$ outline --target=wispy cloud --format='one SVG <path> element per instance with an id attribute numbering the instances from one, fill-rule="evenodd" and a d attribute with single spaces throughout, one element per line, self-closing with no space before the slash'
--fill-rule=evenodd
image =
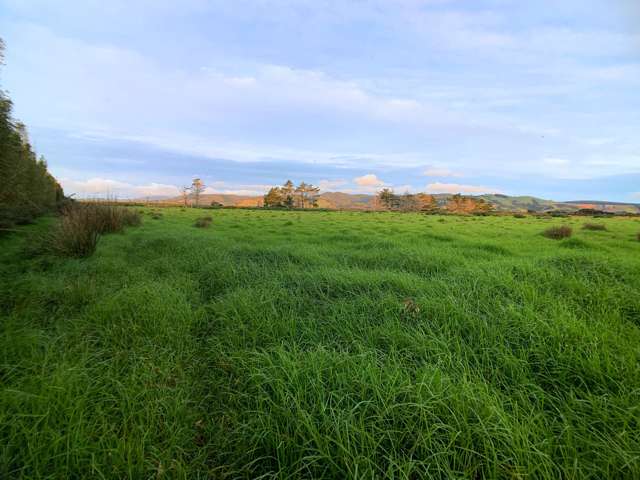
<path id="1" fill-rule="evenodd" d="M 170 185 L 154 183 L 143 185 L 136 185 L 111 179 L 95 177 L 86 180 L 60 179 L 60 183 L 68 195 L 73 194 L 80 198 L 88 196 L 103 197 L 129 198 L 155 196 L 175 196 L 179 194 L 179 189 L 174 185 Z"/>
<path id="2" fill-rule="evenodd" d="M 428 167 L 423 173 L 424 176 L 433 177 L 461 177 L 464 176 L 460 173 L 449 169 L 444 167 Z"/>
<path id="3" fill-rule="evenodd" d="M 425 191 L 429 193 L 459 193 L 472 194 L 495 193 L 500 193 L 499 189 L 477 185 L 470 185 L 451 183 L 432 183 L 427 185 Z"/>
<path id="4" fill-rule="evenodd" d="M 93 185 L 68 184 L 70 189 L 106 189 L 129 191 L 147 186 L 151 193 L 173 183 L 177 163 L 187 177 L 195 171 L 236 184 L 227 191 L 258 192 L 267 179 L 246 167 L 254 162 L 279 168 L 286 164 L 300 180 L 334 182 L 366 172 L 385 182 L 371 185 L 322 183 L 321 187 L 373 191 L 383 185 L 410 185 L 423 172 L 434 187 L 459 184 L 442 182 L 464 176 L 466 187 L 498 184 L 502 190 L 534 188 L 533 179 L 584 179 L 640 173 L 637 106 L 636 98 L 640 82 L 640 32 L 631 2 L 584 1 L 577 10 L 574 2 L 518 2 L 430 0 L 367 1 L 187 0 L 179 5 L 166 1 L 55 2 L 6 0 L 0 18 L 0 29 L 7 44 L 7 63 L 2 72 L 2 83 L 14 99 L 16 116 L 32 127 L 34 143 L 55 171 L 74 170 L 68 178 L 94 179 Z M 96 182 L 110 177 L 128 186 Z M 125 143 L 129 150 L 112 152 Z M 149 155 L 143 164 L 137 156 Z"/>
<path id="5" fill-rule="evenodd" d="M 336 180 L 321 180 L 317 183 L 320 190 L 325 192 L 328 191 L 332 191 L 340 188 L 348 184 L 347 180 L 341 179 Z"/>

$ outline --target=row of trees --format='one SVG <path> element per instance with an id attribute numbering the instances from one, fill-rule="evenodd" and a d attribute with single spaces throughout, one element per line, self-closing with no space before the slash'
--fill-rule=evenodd
<path id="1" fill-rule="evenodd" d="M 392 190 L 385 188 L 379 192 L 376 198 L 378 207 L 389 210 L 402 211 L 410 211 L 421 212 L 431 214 L 442 212 L 461 214 L 485 214 L 493 211 L 493 206 L 488 202 L 483 199 L 456 194 L 447 199 L 445 204 L 441 206 L 433 195 L 422 193 L 413 194 L 408 192 L 401 195 L 395 194 Z"/>
<path id="2" fill-rule="evenodd" d="M 294 208 L 312 208 L 318 206 L 318 197 L 320 189 L 318 187 L 302 182 L 296 187 L 291 180 L 287 180 L 281 187 L 272 187 L 264 197 L 264 207 L 271 207 Z"/>
<path id="3" fill-rule="evenodd" d="M 12 118 L 12 103 L 7 94 L 0 89 L 0 228 L 10 228 L 13 224 L 27 223 L 33 220 L 36 216 L 54 209 L 64 198 L 62 189 L 56 180 L 48 171 L 46 162 L 42 155 L 39 159 L 31 148 L 25 125 Z M 0 65 L 3 59 L 4 44 L 0 38 Z"/>
<path id="4" fill-rule="evenodd" d="M 377 206 L 388 210 L 409 211 L 420 211 L 426 213 L 436 213 L 439 209 L 437 201 L 433 195 L 422 193 L 411 194 L 407 193 L 400 195 L 395 194 L 392 190 L 385 188 L 378 193 L 377 200 Z"/>

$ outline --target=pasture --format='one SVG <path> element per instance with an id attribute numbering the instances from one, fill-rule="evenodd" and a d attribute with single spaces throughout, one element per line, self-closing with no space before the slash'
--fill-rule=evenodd
<path id="1" fill-rule="evenodd" d="M 640 248 L 638 219 L 473 217 L 388 213 L 244 210 L 206 210 L 167 208 L 154 215 L 146 208 L 143 225 L 101 237 L 94 256 L 78 259 L 28 254 L 28 237 L 51 227 L 53 217 L 0 239 L 0 477 L 5 478 L 550 478 L 640 478 Z M 541 235 L 546 228 L 571 225 L 573 236 L 557 240 Z M 206 213 L 213 219 L 201 228 L 193 226 Z M 586 222 L 605 224 L 605 229 L 582 229 Z"/>

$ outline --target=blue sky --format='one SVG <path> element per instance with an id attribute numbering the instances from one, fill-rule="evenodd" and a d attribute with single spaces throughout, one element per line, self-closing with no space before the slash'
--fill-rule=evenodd
<path id="1" fill-rule="evenodd" d="M 203 178 L 211 191 L 257 195 L 287 179 L 314 183 L 326 190 L 369 193 L 388 185 L 398 191 L 528 194 L 560 200 L 583 199 L 640 200 L 640 4 L 635 0 L 538 0 L 534 2 L 499 0 L 233 0 L 122 0 L 44 1 L 0 0 L 0 36 L 6 41 L 6 59 L 0 83 L 15 102 L 15 116 L 27 124 L 32 142 L 68 192 L 83 196 L 110 194 L 125 197 L 172 195 L 195 176 Z"/>

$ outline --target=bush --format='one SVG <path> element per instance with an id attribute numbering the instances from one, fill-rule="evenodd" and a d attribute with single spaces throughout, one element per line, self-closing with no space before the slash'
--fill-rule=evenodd
<path id="1" fill-rule="evenodd" d="M 95 203 L 78 203 L 65 208 L 62 213 L 63 217 L 71 216 L 80 220 L 90 228 L 101 234 L 121 232 L 127 226 L 136 226 L 140 225 L 142 221 L 139 212 L 124 207 L 107 204 Z"/>
<path id="2" fill-rule="evenodd" d="M 583 225 L 583 229 L 587 230 L 598 231 L 605 231 L 607 230 L 606 225 L 602 224 L 592 223 L 587 223 Z"/>
<path id="3" fill-rule="evenodd" d="M 77 257 L 84 257 L 89 256 L 95 251 L 100 235 L 110 233 L 122 231 L 126 226 L 137 226 L 141 224 L 141 215 L 136 211 L 114 206 L 95 203 L 88 204 L 74 204 L 67 206 L 63 211 L 59 223 L 38 243 L 43 252 L 62 256 Z"/>
<path id="4" fill-rule="evenodd" d="M 543 232 L 543 235 L 548 238 L 555 239 L 561 239 L 571 237 L 573 232 L 571 227 L 565 225 L 563 226 L 553 227 L 549 228 Z"/>
<path id="5" fill-rule="evenodd" d="M 202 228 L 207 228 L 211 225 L 212 219 L 209 215 L 205 217 L 201 217 L 197 219 L 194 225 L 195 227 Z"/>
<path id="6" fill-rule="evenodd" d="M 142 223 L 142 217 L 138 211 L 131 210 L 125 209 L 122 215 L 122 221 L 125 226 L 140 226 Z"/>
<path id="7" fill-rule="evenodd" d="M 100 233 L 97 228 L 97 224 L 91 210 L 83 207 L 69 209 L 62 217 L 58 226 L 54 228 L 48 236 L 48 243 L 46 247 L 51 253 L 62 256 L 75 257 L 87 257 L 94 253 L 97 246 Z"/>

